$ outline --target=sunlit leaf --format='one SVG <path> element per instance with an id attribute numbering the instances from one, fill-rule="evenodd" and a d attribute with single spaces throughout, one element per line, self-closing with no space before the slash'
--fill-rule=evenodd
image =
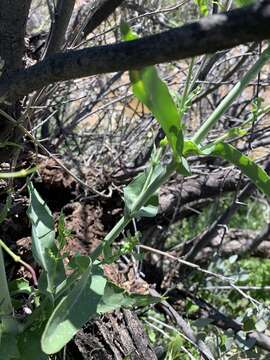
<path id="1" fill-rule="evenodd" d="M 55 235 L 53 219 L 51 212 L 34 187 L 32 183 L 28 183 L 28 188 L 30 196 L 30 204 L 27 213 L 32 225 L 32 249 L 33 255 L 38 264 L 42 267 L 43 273 L 41 281 L 50 293 L 53 293 L 58 285 L 65 279 L 65 272 L 63 263 L 55 242 Z"/>
<path id="2" fill-rule="evenodd" d="M 161 126 L 167 138 L 168 142 L 171 146 L 175 156 L 177 158 L 182 155 L 183 145 L 183 138 L 182 127 L 178 110 L 176 104 L 175 104 L 167 86 L 160 78 L 156 69 L 153 65 L 139 70 L 134 70 L 130 71 L 130 78 L 134 95 L 150 110 Z M 136 39 L 135 34 L 129 29 L 127 24 L 122 25 L 121 27 L 123 39 L 127 41 Z"/>
<path id="3" fill-rule="evenodd" d="M 194 0 L 198 7 L 201 14 L 205 16 L 209 15 L 208 14 L 208 0 Z"/>
<path id="4" fill-rule="evenodd" d="M 201 150 L 204 154 L 214 156 L 218 156 L 224 159 L 238 167 L 256 186 L 259 189 L 268 196 L 270 196 L 270 178 L 263 168 L 258 165 L 252 160 L 247 156 L 243 154 L 238 150 L 231 145 L 221 142 L 216 144 L 205 147 Z"/>
<path id="5" fill-rule="evenodd" d="M 232 164 L 238 167 L 256 186 L 261 191 L 268 196 L 270 196 L 270 178 L 263 168 L 255 163 L 252 159 L 242 153 L 231 145 L 223 142 L 213 143 L 208 145 L 201 148 L 191 141 L 185 141 L 184 150 L 184 154 L 187 155 L 194 154 L 199 155 L 203 155 L 218 156 Z"/>

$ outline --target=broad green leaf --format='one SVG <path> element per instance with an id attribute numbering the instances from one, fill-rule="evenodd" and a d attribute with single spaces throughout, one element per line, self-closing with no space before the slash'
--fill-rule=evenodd
<path id="1" fill-rule="evenodd" d="M 259 189 L 268 196 L 270 196 L 270 178 L 263 168 L 258 165 L 252 160 L 231 145 L 221 142 L 216 144 L 207 146 L 201 149 L 203 154 L 208 155 L 214 156 L 218 156 L 224 159 L 238 167 L 256 186 Z"/>
<path id="2" fill-rule="evenodd" d="M 134 95 L 150 110 L 161 126 L 177 160 L 181 156 L 183 148 L 183 139 L 182 126 L 179 113 L 176 104 L 175 104 L 166 84 L 161 80 L 155 67 L 153 65 L 139 70 L 134 70 L 130 71 L 130 78 Z M 129 28 L 127 24 L 122 24 L 121 28 L 123 39 L 127 41 L 136 39 L 136 35 Z"/>
<path id="3" fill-rule="evenodd" d="M 43 272 L 41 283 L 45 283 L 46 290 L 53 294 L 56 288 L 65 278 L 65 272 L 63 263 L 55 242 L 55 235 L 53 219 L 51 212 L 34 187 L 32 183 L 28 183 L 28 188 L 30 196 L 30 204 L 27 213 L 32 225 L 32 251 L 35 259 L 42 268 Z"/>
<path id="4" fill-rule="evenodd" d="M 108 282 L 105 288 L 104 295 L 101 301 L 98 306 L 98 313 L 101 314 L 114 310 L 121 307 L 142 306 L 146 306 L 152 304 L 160 302 L 161 298 L 148 295 L 135 294 L 135 293 L 131 294 L 119 287 L 112 283 Z"/>
<path id="5" fill-rule="evenodd" d="M 52 354 L 61 350 L 65 345 L 88 320 L 94 317 L 97 313 L 98 305 L 104 293 L 105 286 L 107 281 L 103 275 L 103 271 L 96 265 L 92 268 L 92 264 L 89 257 L 89 264 L 88 268 L 84 273 L 81 278 L 71 291 L 57 306 L 49 319 L 42 337 L 41 345 L 43 350 L 46 354 Z"/>
<path id="6" fill-rule="evenodd" d="M 136 202 L 139 196 L 148 189 L 155 180 L 164 173 L 165 169 L 162 165 L 152 165 L 148 169 L 136 176 L 134 180 L 127 186 L 124 189 L 125 213 L 131 215 L 134 211 L 136 206 Z M 158 194 L 153 194 L 149 199 L 145 205 L 145 206 L 140 209 L 135 215 L 139 217 L 153 217 L 157 215 L 159 202 L 158 201 Z"/>

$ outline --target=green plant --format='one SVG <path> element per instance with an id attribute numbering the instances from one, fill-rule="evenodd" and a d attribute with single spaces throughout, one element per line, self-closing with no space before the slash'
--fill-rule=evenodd
<path id="1" fill-rule="evenodd" d="M 187 158 L 191 154 L 217 156 L 239 167 L 262 192 L 270 196 L 270 179 L 264 170 L 249 158 L 224 141 L 227 136 L 207 144 L 203 143 L 209 132 L 245 87 L 257 74 L 270 57 L 270 46 L 262 54 L 259 59 L 233 89 L 229 93 L 191 139 L 184 139 L 182 118 L 189 106 L 192 86 L 194 82 L 192 78 L 192 60 L 184 92 L 178 109 L 166 85 L 159 77 L 156 69 L 152 66 L 130 72 L 130 78 L 135 96 L 150 109 L 164 131 L 166 138 L 161 141 L 159 148 L 154 150 L 150 163 L 147 169 L 136 177 L 124 190 L 125 209 L 123 217 L 108 234 L 101 245 L 89 256 L 75 256 L 68 265 L 72 275 L 67 276 L 61 252 L 64 242 L 64 233 L 62 228 L 60 238 L 56 242 L 52 214 L 32 184 L 28 184 L 30 199 L 28 215 L 32 225 L 32 253 L 41 270 L 37 289 L 32 289 L 31 295 L 34 300 L 33 313 L 23 322 L 18 321 L 13 313 L 12 301 L 8 287 L 2 253 L 0 251 L 0 272 L 1 300 L 0 304 L 1 324 L 0 332 L 1 340 L 1 352 L 5 359 L 48 359 L 48 355 L 56 353 L 62 349 L 86 321 L 96 316 L 123 306 L 145 305 L 160 300 L 151 296 L 131 295 L 108 281 L 103 272 L 103 265 L 116 259 L 121 253 L 113 253 L 112 244 L 130 222 L 135 218 L 156 216 L 158 208 L 158 190 L 175 171 L 185 176 L 190 174 Z M 129 41 L 135 40 L 138 36 L 130 30 L 126 24 L 122 23 L 121 27 L 123 38 Z M 172 160 L 167 164 L 162 164 L 162 157 L 168 144 L 172 150 Z M 32 350 L 25 350 L 30 343 Z M 14 345 L 14 337 L 18 341 Z"/>

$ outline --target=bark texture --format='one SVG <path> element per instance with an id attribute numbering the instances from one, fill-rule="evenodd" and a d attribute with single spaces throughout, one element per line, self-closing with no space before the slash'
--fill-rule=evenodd
<path id="1" fill-rule="evenodd" d="M 126 359 L 135 360 L 140 360 L 144 359 L 149 360 L 157 360 L 155 352 L 151 347 L 142 325 L 135 314 L 128 310 L 121 310 L 109 314 L 86 325 L 76 336 L 75 342 L 84 360 L 122 360 Z"/>
<path id="2" fill-rule="evenodd" d="M 9 73 L 16 71 L 24 66 L 23 58 L 25 51 L 25 45 L 24 40 L 27 18 L 31 2 L 31 0 L 23 0 L 17 1 L 5 0 L 1 0 L 0 11 L 0 55 L 1 61 L 4 61 L 4 65 L 2 77 L 6 77 L 7 81 L 9 81 Z M 4 117 L 0 116 L 0 143 L 4 143 L 6 141 L 15 142 L 18 135 L 16 130 Z M 20 112 L 20 106 L 17 100 L 9 104 L 5 104 L 1 106 L 1 108 L 16 118 Z M 1 151 L 0 160 L 9 161 L 10 159 L 10 153 L 11 149 L 8 147 Z"/>
<path id="3" fill-rule="evenodd" d="M 0 83 L 0 98 L 18 98 L 52 83 L 104 73 L 135 69 L 149 65 L 173 61 L 202 54 L 212 53 L 248 42 L 259 41 L 270 38 L 270 0 L 266 0 L 251 6 L 234 10 L 221 14 L 214 15 L 193 23 L 158 34 L 133 41 L 72 51 L 54 55 L 25 70 L 14 73 L 10 73 L 8 77 L 3 77 Z"/>

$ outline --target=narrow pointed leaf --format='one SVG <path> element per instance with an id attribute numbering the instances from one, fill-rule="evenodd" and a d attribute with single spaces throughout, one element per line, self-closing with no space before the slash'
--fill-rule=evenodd
<path id="1" fill-rule="evenodd" d="M 47 289 L 50 293 L 53 293 L 55 289 L 65 278 L 65 272 L 63 263 L 55 242 L 55 235 L 53 218 L 50 210 L 38 193 L 31 182 L 29 183 L 28 188 L 30 196 L 30 204 L 27 213 L 32 225 L 32 249 L 35 260 L 43 268 L 43 279 L 46 283 Z"/>
<path id="2" fill-rule="evenodd" d="M 175 104 L 167 86 L 160 78 L 156 69 L 153 65 L 139 70 L 134 70 L 130 71 L 130 78 L 134 95 L 150 110 L 161 126 L 173 151 L 176 158 L 181 156 L 183 148 L 183 138 L 182 127 L 178 110 L 176 104 Z M 121 28 L 123 39 L 127 41 L 136 39 L 136 34 L 130 30 L 127 24 L 122 24 Z"/>
<path id="3" fill-rule="evenodd" d="M 138 198 L 142 193 L 144 191 L 165 171 L 164 167 L 160 165 L 153 166 L 155 167 L 150 167 L 145 171 L 136 176 L 134 180 L 127 186 L 126 186 L 124 190 L 125 212 L 128 214 L 133 214 L 136 206 L 136 202 Z M 136 216 L 141 217 L 155 217 L 158 211 L 158 207 L 159 203 L 157 194 L 153 194 L 144 206 L 136 212 Z M 148 181 L 148 185 L 145 187 L 147 181 Z"/>
<path id="4" fill-rule="evenodd" d="M 256 186 L 259 189 L 268 196 L 270 196 L 270 178 L 263 168 L 256 164 L 255 162 L 235 148 L 232 145 L 221 142 L 204 148 L 203 147 L 202 151 L 204 155 L 218 156 L 224 159 L 238 167 Z"/>

